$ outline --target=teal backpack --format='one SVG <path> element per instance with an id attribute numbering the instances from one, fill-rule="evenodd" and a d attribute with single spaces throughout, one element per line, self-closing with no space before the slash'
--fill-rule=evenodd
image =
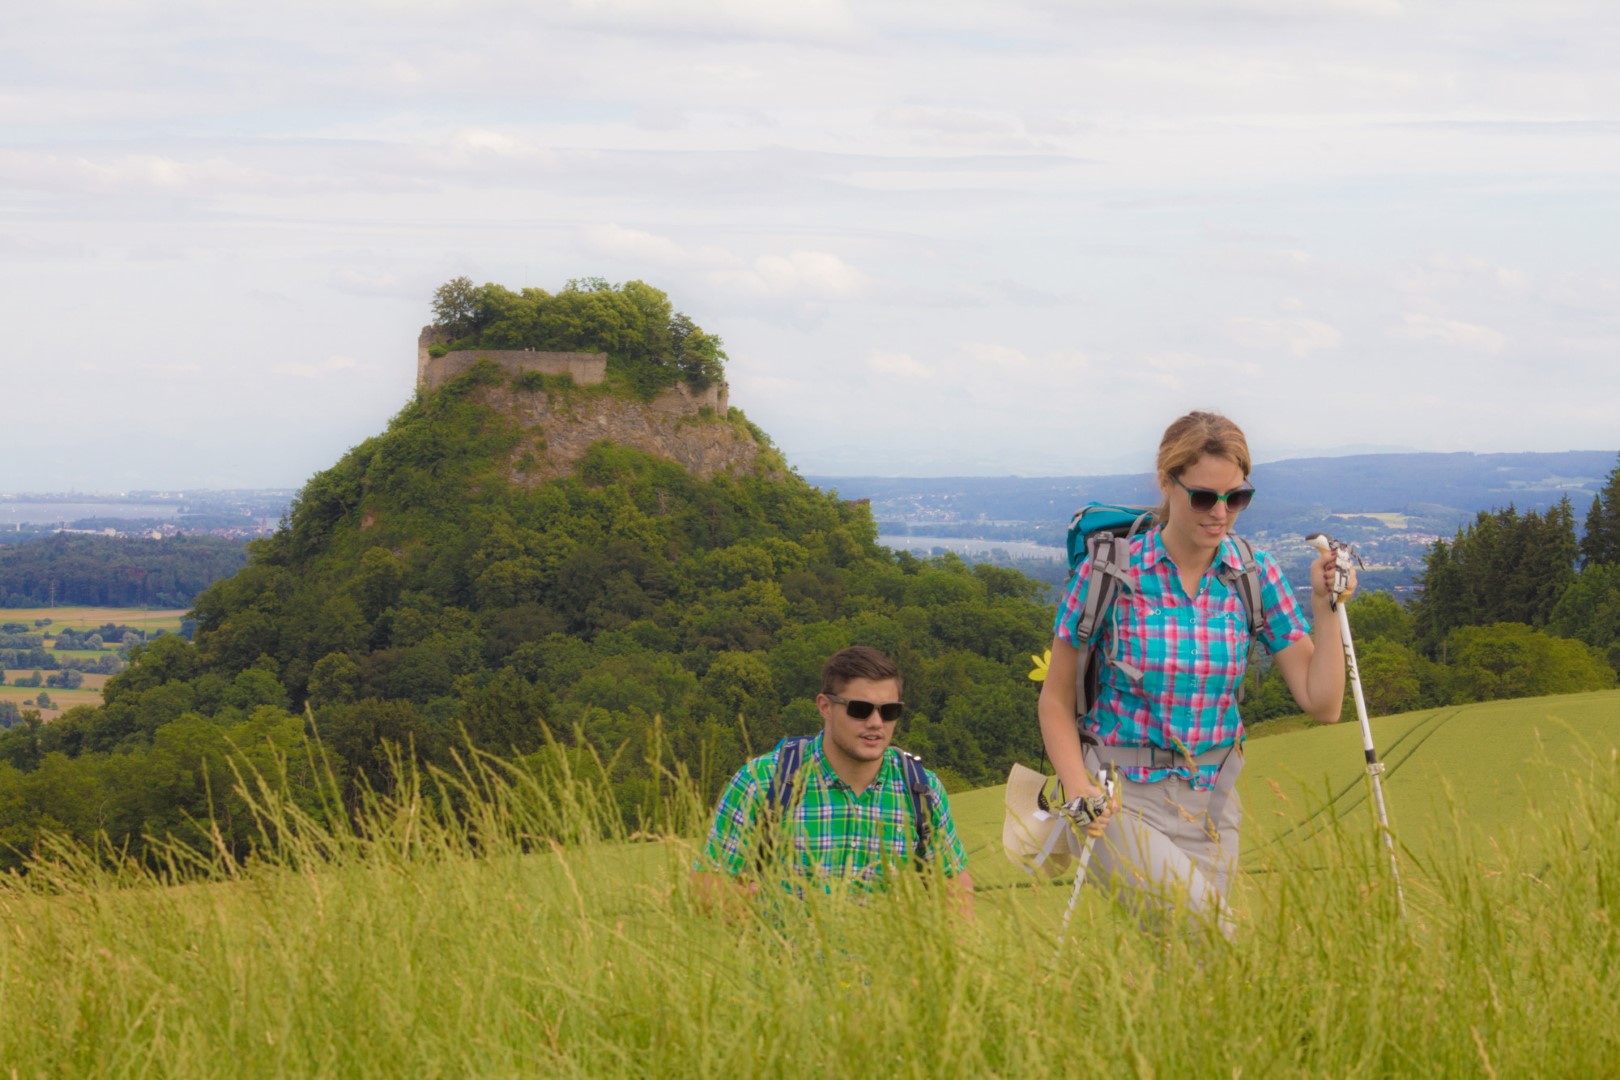
<path id="1" fill-rule="evenodd" d="M 1121 589 L 1131 584 L 1130 544 L 1134 536 L 1158 522 L 1152 509 L 1089 502 L 1073 515 L 1067 534 L 1067 553 L 1070 576 L 1088 556 L 1093 564 L 1085 602 L 1076 627 L 1075 641 L 1088 643 L 1080 648 L 1076 677 L 1076 719 L 1078 725 L 1095 705 L 1101 672 L 1095 655 L 1102 652 L 1100 631 Z M 1260 570 L 1252 547 L 1245 539 L 1229 533 L 1243 564 L 1238 572 L 1223 564 L 1216 571 L 1221 580 L 1238 593 L 1245 609 L 1251 646 L 1265 627 Z M 1118 656 L 1117 648 L 1102 657 L 1102 662 L 1120 669 L 1134 684 L 1140 684 L 1144 673 Z M 1239 703 L 1244 698 L 1241 684 L 1238 689 Z"/>

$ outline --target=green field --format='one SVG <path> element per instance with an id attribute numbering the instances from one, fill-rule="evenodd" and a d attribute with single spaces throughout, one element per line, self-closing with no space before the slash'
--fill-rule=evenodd
<path id="1" fill-rule="evenodd" d="M 1511 833 L 1533 807 L 1556 801 L 1567 786 L 1566 770 L 1620 746 L 1620 690 L 1486 703 L 1373 719 L 1374 743 L 1385 766 L 1384 785 L 1391 828 L 1408 856 L 1424 860 L 1442 855 L 1456 843 L 1451 802 L 1463 809 L 1464 828 L 1479 842 Z M 1371 822 L 1360 728 L 1354 720 L 1249 742 L 1238 790 L 1245 807 L 1243 866 L 1261 871 L 1281 847 L 1305 845 L 1336 818 L 1352 824 Z M 953 796 L 953 807 L 980 882 L 998 885 L 1018 881 L 1022 875 L 1000 852 L 1003 811 L 1001 789 L 984 789 Z"/>
<path id="2" fill-rule="evenodd" d="M 903 873 L 890 897 L 741 904 L 729 918 L 697 908 L 685 874 L 693 839 L 629 842 L 610 818 L 606 794 L 583 781 L 513 779 L 490 764 L 458 796 L 469 816 L 450 823 L 413 792 L 361 812 L 364 830 L 332 829 L 264 793 L 262 815 L 284 844 L 249 864 L 176 852 L 161 873 L 67 848 L 0 885 L 0 998 L 14 1022 L 0 1026 L 0 1061 L 21 1076 L 1038 1076 L 1608 1076 L 1620 1071 L 1620 692 L 1472 706 L 1379 721 L 1410 913 L 1398 916 L 1364 799 L 1356 727 L 1313 730 L 1253 742 L 1243 787 L 1250 817 L 1240 928 L 1230 944 L 1188 927 L 1159 939 L 1087 893 L 1058 947 L 1067 883 L 1033 886 L 999 854 L 1000 792 L 966 792 L 954 800 L 982 888 L 974 921 L 956 916 L 944 891 Z M 1459 804 L 1449 815 L 1433 789 L 1448 786 Z M 690 821 L 705 809 L 676 800 Z"/>
<path id="3" fill-rule="evenodd" d="M 177 634 L 189 610 L 178 609 L 101 608 L 97 607 L 56 607 L 52 608 L 0 608 L 0 622 L 26 623 L 32 632 L 41 632 L 50 636 L 62 629 L 88 630 L 97 628 L 110 622 L 143 630 L 149 635 L 159 630 Z M 49 618 L 52 622 L 48 626 L 35 630 L 35 621 Z"/>

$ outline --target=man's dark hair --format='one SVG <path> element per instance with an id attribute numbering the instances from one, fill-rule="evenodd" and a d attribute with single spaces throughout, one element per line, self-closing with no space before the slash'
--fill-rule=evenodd
<path id="1" fill-rule="evenodd" d="M 903 684 L 898 668 L 894 662 L 882 652 L 869 646 L 858 645 L 846 648 L 832 655 L 826 662 L 823 668 L 821 694 L 839 694 L 852 680 L 863 679 L 878 681 L 893 679 Z"/>

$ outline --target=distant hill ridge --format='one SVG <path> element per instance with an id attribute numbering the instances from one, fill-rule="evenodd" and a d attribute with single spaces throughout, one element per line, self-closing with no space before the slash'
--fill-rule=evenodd
<path id="1" fill-rule="evenodd" d="M 1265 528 L 1274 512 L 1316 508 L 1337 514 L 1411 513 L 1461 523 L 1479 510 L 1515 505 L 1519 510 L 1546 510 L 1567 495 L 1582 516 L 1616 462 L 1616 450 L 1537 453 L 1399 453 L 1294 459 L 1255 465 L 1252 479 L 1262 495 L 1245 514 L 1252 527 Z M 1085 500 L 1149 504 L 1158 498 L 1150 472 L 1097 476 L 1041 477 L 806 477 L 818 487 L 835 488 L 846 497 L 879 501 L 914 496 L 936 499 L 951 497 L 989 520 L 1064 520 Z"/>

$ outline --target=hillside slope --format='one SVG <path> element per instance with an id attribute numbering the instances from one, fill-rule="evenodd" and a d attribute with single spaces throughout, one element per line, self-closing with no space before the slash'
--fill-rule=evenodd
<path id="1" fill-rule="evenodd" d="M 1620 689 L 1601 692 L 1483 703 L 1376 718 L 1372 723 L 1376 748 L 1386 765 L 1385 789 L 1392 829 L 1406 854 L 1423 860 L 1447 855 L 1458 819 L 1471 835 L 1506 842 L 1521 829 L 1527 814 L 1566 804 L 1573 795 L 1572 777 L 1586 777 L 1590 760 L 1606 761 L 1620 744 Z M 1280 849 L 1310 844 L 1336 818 L 1352 829 L 1372 830 L 1359 725 L 1351 721 L 1250 741 L 1238 789 L 1244 801 L 1243 866 L 1251 872 L 1266 868 Z M 990 787 L 953 795 L 953 809 L 973 863 L 976 881 L 995 887 L 1028 881 L 1001 852 L 1002 788 Z"/>

